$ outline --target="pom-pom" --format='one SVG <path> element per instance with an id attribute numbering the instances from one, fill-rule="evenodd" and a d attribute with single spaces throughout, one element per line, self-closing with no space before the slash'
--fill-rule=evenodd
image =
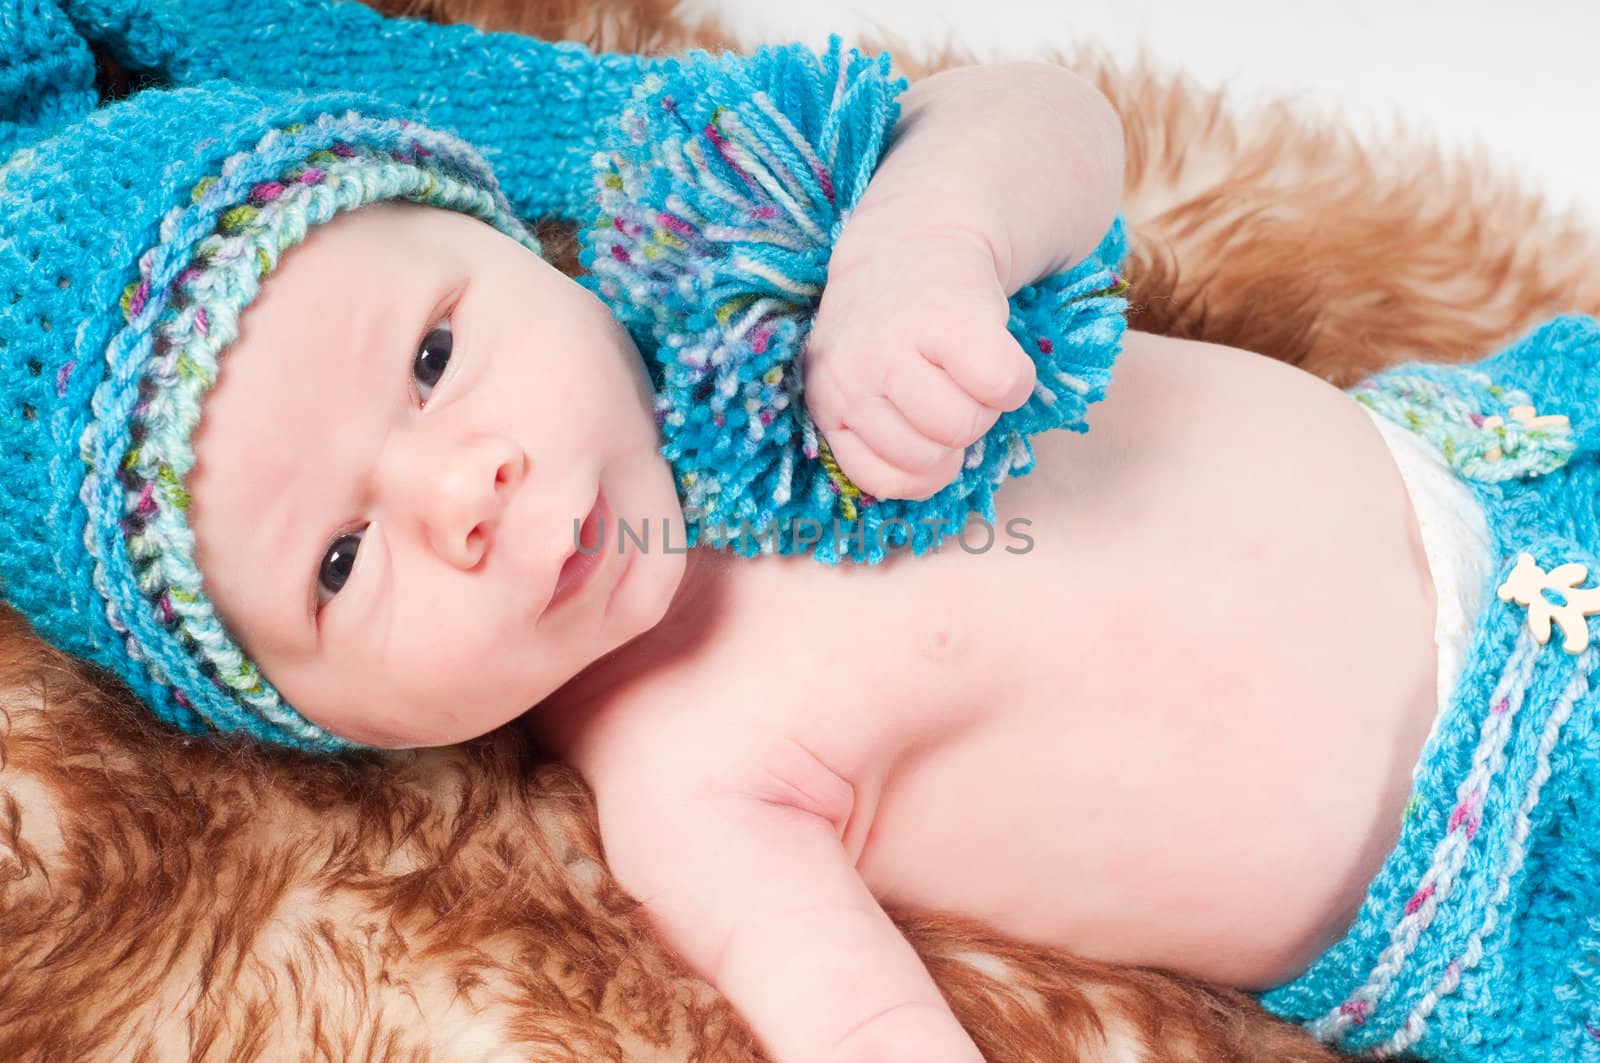
<path id="1" fill-rule="evenodd" d="M 1123 336 L 1126 285 L 1116 271 L 1127 251 L 1120 218 L 1093 254 L 1070 271 L 1018 291 L 1011 299 L 1010 332 L 1036 361 L 1037 387 L 1024 405 L 1001 416 L 986 436 L 971 446 L 957 480 L 925 501 L 878 499 L 859 491 L 837 467 L 803 402 L 803 353 L 834 245 L 884 151 L 907 82 L 889 77 L 889 56 L 866 59 L 834 38 L 821 58 L 799 46 L 761 49 L 749 58 L 698 52 L 643 80 L 595 160 L 599 215 L 583 235 L 583 284 L 605 301 L 633 337 L 651 369 L 663 454 L 674 468 L 690 545 L 710 543 L 744 554 L 809 552 L 828 564 L 845 557 L 872 563 L 903 549 L 919 555 L 961 529 L 971 512 L 994 521 L 993 493 L 1006 478 L 1032 470 L 1030 435 L 1053 427 L 1085 432 L 1086 405 L 1102 398 Z"/>

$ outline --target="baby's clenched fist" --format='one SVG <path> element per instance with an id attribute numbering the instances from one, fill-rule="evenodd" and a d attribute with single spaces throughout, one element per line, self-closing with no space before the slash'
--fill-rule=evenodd
<path id="1" fill-rule="evenodd" d="M 810 414 L 843 473 L 862 491 L 880 498 L 926 499 L 949 485 L 959 473 L 967 447 L 987 433 L 1001 414 L 1025 403 L 1035 384 L 1035 363 L 1007 330 L 1010 305 L 997 275 L 993 256 L 980 238 L 953 233 L 839 244 L 804 355 L 804 396 Z"/>

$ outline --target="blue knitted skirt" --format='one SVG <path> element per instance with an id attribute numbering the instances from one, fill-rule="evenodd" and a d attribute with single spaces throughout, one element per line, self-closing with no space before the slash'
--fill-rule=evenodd
<path id="1" fill-rule="evenodd" d="M 1353 927 L 1297 979 L 1262 995 L 1263 1005 L 1351 1054 L 1451 1062 L 1600 1061 L 1600 735 L 1595 670 L 1600 660 L 1600 340 L 1600 321 L 1570 315 L 1555 319 L 1497 355 L 1468 367 L 1404 364 L 1350 389 L 1356 400 L 1423 438 L 1472 490 L 1489 523 L 1495 568 L 1460 680 L 1435 733 L 1425 747 L 1397 845 L 1371 885 Z"/>

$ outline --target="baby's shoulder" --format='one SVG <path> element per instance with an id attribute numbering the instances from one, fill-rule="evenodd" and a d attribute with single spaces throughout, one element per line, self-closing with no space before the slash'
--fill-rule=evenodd
<path id="1" fill-rule="evenodd" d="M 639 799 L 641 787 L 794 790 L 823 805 L 831 805 L 829 774 L 849 785 L 867 786 L 911 746 L 920 746 L 974 706 L 962 664 L 975 637 L 966 613 L 932 602 L 925 608 L 910 607 L 907 594 L 927 579 L 928 562 L 894 580 L 887 571 L 838 572 L 805 560 L 781 559 L 778 563 L 749 566 L 724 604 L 717 627 L 593 714 L 583 714 L 569 758 L 597 791 L 621 787 Z"/>
<path id="2" fill-rule="evenodd" d="M 834 685 L 809 670 L 778 676 L 769 662 L 767 668 L 693 668 L 674 676 L 672 682 L 633 691 L 587 723 L 572 759 L 599 797 L 610 791 L 627 794 L 630 804 L 649 801 L 652 794 L 722 793 L 751 795 L 778 803 L 791 803 L 831 819 L 847 815 L 852 785 L 898 752 L 884 725 L 890 718 L 877 701 L 884 691 L 866 683 Z"/>
<path id="3" fill-rule="evenodd" d="M 761 773 L 767 766 L 782 762 L 797 748 L 809 745 L 825 734 L 824 721 L 806 708 L 811 702 L 804 682 L 774 681 L 769 668 L 738 672 L 709 665 L 681 670 L 669 682 L 638 686 L 581 725 L 578 767 L 587 775 L 637 777 L 641 771 L 691 781 L 728 783 Z M 762 682 L 755 672 L 768 676 Z"/>

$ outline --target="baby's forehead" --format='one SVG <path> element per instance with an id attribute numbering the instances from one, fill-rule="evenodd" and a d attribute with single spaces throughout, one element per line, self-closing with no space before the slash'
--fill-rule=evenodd
<path id="1" fill-rule="evenodd" d="M 437 261 L 425 254 L 398 259 L 371 242 L 405 216 L 400 212 L 365 207 L 374 213 L 351 212 L 311 231 L 304 242 L 286 251 L 237 320 L 237 337 L 219 353 L 216 378 L 202 397 L 200 417 L 192 438 L 196 463 L 185 481 L 194 505 L 189 520 L 199 538 L 216 531 L 235 513 L 248 513 L 281 494 L 314 492 L 319 482 L 317 457 L 361 446 L 362 434 L 377 431 L 370 412 L 405 399 L 407 353 L 443 282 Z M 343 219 L 363 224 L 336 228 Z"/>
<path id="2" fill-rule="evenodd" d="M 300 240 L 283 249 L 272 268 L 261 276 L 259 294 L 242 309 L 246 316 L 256 309 L 261 293 L 293 286 L 296 279 L 305 280 L 307 274 L 321 274 L 326 284 L 338 291 L 346 290 L 352 282 L 369 275 L 380 278 L 414 265 L 422 252 L 436 253 L 441 246 L 447 249 L 457 236 L 459 222 L 477 222 L 457 212 L 401 200 L 386 200 L 339 212 L 323 223 L 310 225 Z"/>
<path id="3" fill-rule="evenodd" d="M 264 286 L 273 286 L 282 276 L 285 266 L 299 260 L 337 259 L 343 262 L 360 259 L 369 267 L 399 264 L 393 257 L 395 245 L 409 239 L 432 235 L 438 227 L 438 218 L 450 212 L 399 201 L 383 201 L 339 213 L 324 223 L 310 227 L 301 241 L 285 250 L 276 268 L 262 278 Z"/>
<path id="4" fill-rule="evenodd" d="M 405 400 L 411 350 L 437 305 L 459 281 L 465 258 L 452 255 L 445 244 L 465 226 L 494 231 L 473 217 L 405 201 L 385 201 L 340 214 L 308 231 L 304 240 L 286 249 L 237 318 L 236 336 L 218 355 L 216 379 L 202 397 L 201 414 L 193 439 L 198 466 L 224 470 L 229 481 L 294 483 L 308 435 L 320 447 L 332 446 L 368 427 L 360 421 L 360 410 Z"/>
<path id="5" fill-rule="evenodd" d="M 487 222 L 462 212 L 402 199 L 390 199 L 366 205 L 355 210 L 342 212 L 323 224 L 307 231 L 307 243 L 314 234 L 334 233 L 338 242 L 352 245 L 362 241 L 371 246 L 391 246 L 417 239 L 439 240 L 462 239 L 480 231 L 494 232 Z"/>
<path id="6" fill-rule="evenodd" d="M 219 366 L 260 344 L 289 344 L 325 334 L 348 342 L 354 338 L 345 334 L 382 327 L 372 317 L 394 318 L 412 309 L 407 301 L 426 296 L 444 274 L 470 261 L 452 253 L 460 222 L 482 226 L 474 219 L 441 209 L 400 201 L 385 201 L 342 213 L 308 231 L 303 241 L 284 250 L 274 268 L 261 277 L 256 297 L 242 309 L 237 338 L 221 353 Z"/>

